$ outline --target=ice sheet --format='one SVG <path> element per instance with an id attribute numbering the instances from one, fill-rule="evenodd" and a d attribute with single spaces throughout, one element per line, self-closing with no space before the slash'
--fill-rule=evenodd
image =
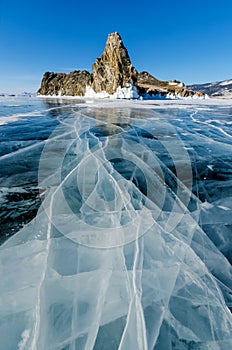
<path id="1" fill-rule="evenodd" d="M 39 186 L 42 203 L 36 217 L 15 235 L 0 247 L 0 325 L 1 345 L 3 349 L 36 350 L 83 350 L 134 349 L 138 350 L 205 349 L 229 350 L 232 346 L 232 318 L 228 307 L 231 306 L 231 266 L 225 251 L 229 246 L 228 231 L 221 225 L 231 226 L 231 196 L 228 189 L 220 199 L 217 191 L 217 180 L 212 174 L 217 172 L 217 176 L 223 173 L 227 180 L 219 184 L 229 186 L 231 143 L 230 137 L 219 130 L 210 129 L 203 118 L 196 110 L 194 115 L 195 121 L 191 120 L 192 111 L 185 110 L 186 119 L 176 110 L 170 114 L 174 117 L 171 122 L 163 112 L 142 109 L 108 108 L 73 109 L 65 118 L 59 118 L 59 123 L 46 142 L 39 157 Z M 201 132 L 193 131 L 193 123 L 202 122 Z M 12 154 L 15 163 L 19 154 Z"/>

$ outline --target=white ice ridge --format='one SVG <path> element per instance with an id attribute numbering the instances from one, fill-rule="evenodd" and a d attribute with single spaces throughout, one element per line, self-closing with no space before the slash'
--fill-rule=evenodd
<path id="1" fill-rule="evenodd" d="M 86 87 L 85 99 L 86 98 L 95 98 L 100 99 L 105 98 L 118 99 L 135 99 L 139 98 L 139 95 L 137 91 L 137 88 L 131 84 L 128 83 L 128 86 L 121 88 L 123 87 L 119 86 L 114 94 L 110 94 L 105 91 L 98 93 L 97 93 L 89 86 Z"/>
<path id="2" fill-rule="evenodd" d="M 138 119 L 139 111 L 136 116 L 121 109 L 91 109 L 73 113 L 69 118 L 61 120 L 59 125 L 46 143 L 40 161 L 39 188 L 47 190 L 36 218 L 0 247 L 0 340 L 1 348 L 5 350 L 17 349 L 32 350 L 171 350 L 176 349 L 227 350 L 232 348 L 232 318 L 225 301 L 229 304 L 231 295 L 231 268 L 228 262 L 199 226 L 201 203 L 191 192 L 191 163 L 185 148 L 174 128 L 163 120 L 159 120 L 153 110 L 141 110 L 142 119 Z M 166 165 L 162 158 L 171 160 L 175 166 L 175 175 Z M 216 207 L 204 207 L 202 220 L 209 220 L 208 212 Z M 230 207 L 230 202 L 220 202 L 216 205 Z M 229 217 L 227 211 L 220 209 Z"/>

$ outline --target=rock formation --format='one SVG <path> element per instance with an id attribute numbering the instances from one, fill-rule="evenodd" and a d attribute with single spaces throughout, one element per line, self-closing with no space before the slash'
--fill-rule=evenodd
<path id="1" fill-rule="evenodd" d="M 91 74 L 86 71 L 75 71 L 68 74 L 63 73 L 59 73 L 47 72 L 44 74 L 38 94 L 43 95 L 55 95 L 59 96 L 63 95 L 72 96 L 84 96 L 86 91 L 86 86 L 91 84 Z"/>
<path id="2" fill-rule="evenodd" d="M 160 94 L 158 95 L 164 96 L 168 94 L 171 95 L 182 97 L 194 96 L 195 95 L 200 97 L 204 95 L 200 92 L 193 91 L 187 88 L 184 83 L 180 82 L 176 80 L 170 81 L 161 81 L 153 77 L 153 76 L 146 72 L 142 72 L 138 74 L 137 79 L 136 85 L 139 93 L 142 96 L 146 95 L 153 96 Z"/>
<path id="3" fill-rule="evenodd" d="M 95 92 L 100 92 L 105 91 L 110 94 L 114 94 L 119 86 L 126 87 L 128 83 L 135 85 L 137 78 L 138 73 L 131 63 L 129 55 L 127 50 L 124 46 L 121 38 L 118 33 L 112 33 L 114 34 L 109 34 L 105 49 L 101 57 L 96 59 L 96 63 L 92 65 L 92 70 L 93 82 L 92 87 Z"/>
<path id="4" fill-rule="evenodd" d="M 138 95 L 148 98 L 158 95 L 169 95 L 182 97 L 193 96 L 202 96 L 203 94 L 199 92 L 195 92 L 189 89 L 181 82 L 174 80 L 169 82 L 161 81 L 146 72 L 138 73 L 132 64 L 127 50 L 124 45 L 120 36 L 117 32 L 108 35 L 106 46 L 103 53 L 92 66 L 92 73 L 85 71 L 75 71 L 68 74 L 60 73 L 46 72 L 43 77 L 40 89 L 39 88 L 38 95 L 51 95 L 60 96 L 64 95 L 75 96 L 85 96 L 87 86 L 91 88 L 94 93 L 98 93 L 105 92 L 109 95 L 113 95 L 119 87 L 123 88 L 134 87 L 138 90 Z"/>

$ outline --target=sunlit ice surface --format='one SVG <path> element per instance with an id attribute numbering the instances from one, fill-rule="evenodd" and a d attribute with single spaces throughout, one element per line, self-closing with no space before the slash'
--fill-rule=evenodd
<path id="1" fill-rule="evenodd" d="M 213 101 L 207 102 L 159 102 L 109 102 L 62 100 L 3 99 L 0 105 L 1 142 L 0 147 L 1 240 L 0 255 L 0 324 L 1 348 L 5 350 L 82 350 L 134 349 L 139 350 L 232 349 L 231 285 L 232 181 L 232 130 L 232 111 L 229 103 Z"/>

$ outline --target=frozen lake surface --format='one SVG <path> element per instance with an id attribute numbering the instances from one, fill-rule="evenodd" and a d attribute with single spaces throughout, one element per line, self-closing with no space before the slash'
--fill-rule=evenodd
<path id="1" fill-rule="evenodd" d="M 0 97 L 0 216 L 1 224 L 0 241 L 0 332 L 2 349 L 12 350 L 112 350 L 116 349 L 161 350 L 204 349 L 227 350 L 232 348 L 232 277 L 231 273 L 232 251 L 232 110 L 231 101 L 206 100 L 158 101 L 104 101 L 73 99 L 44 99 L 12 97 Z"/>

